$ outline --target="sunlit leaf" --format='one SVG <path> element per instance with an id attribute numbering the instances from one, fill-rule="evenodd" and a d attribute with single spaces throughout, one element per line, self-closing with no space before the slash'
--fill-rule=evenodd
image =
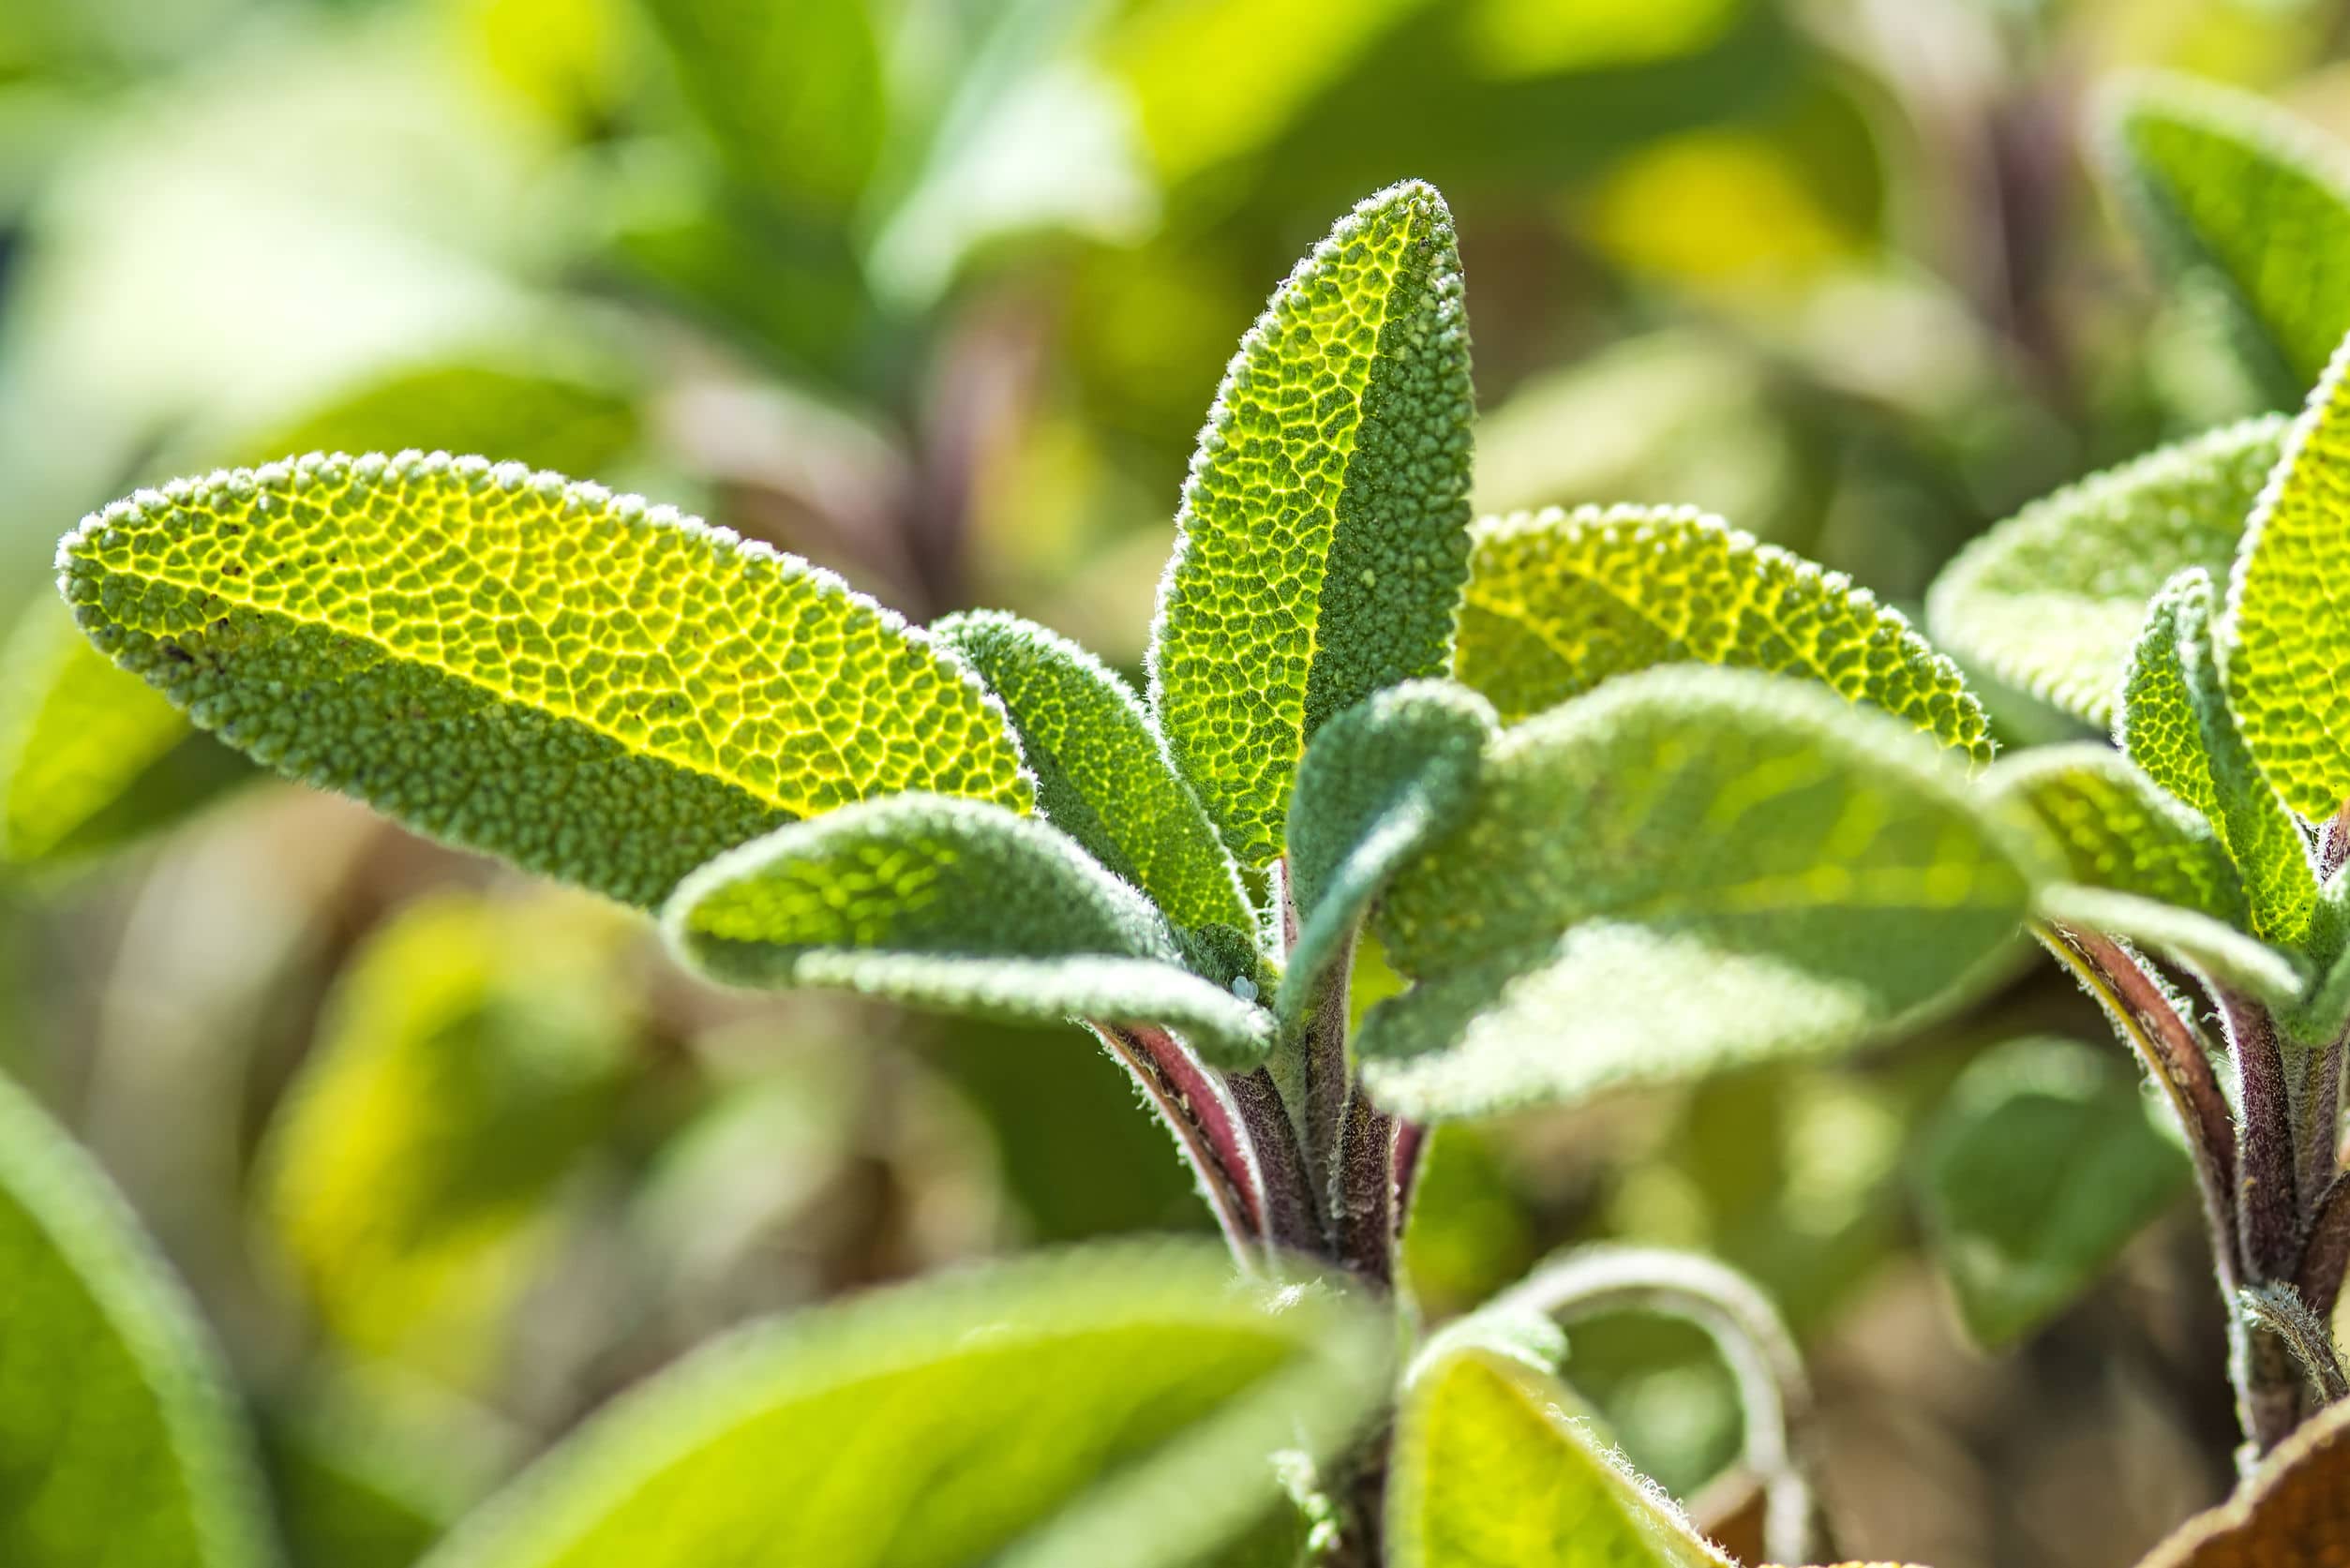
<path id="1" fill-rule="evenodd" d="M 2283 1564 L 2319 1564 L 2340 1560 L 2350 1548 L 2350 1518 L 2341 1505 L 2345 1487 L 2350 1486 L 2350 1403 L 2338 1402 L 2321 1411 L 2268 1457 L 2229 1501 L 2189 1521 L 2140 1563 L 2140 1568 L 2283 1568 Z"/>
<path id="2" fill-rule="evenodd" d="M 1358 1040 L 1370 1084 L 1387 1105 L 1412 1116 L 1467 1114 L 1583 1096 L 1615 1083 L 1693 1076 L 1746 1062 L 1845 1048 L 1953 1000 L 1983 976 L 2014 933 L 2045 870 L 2043 847 L 1968 791 L 1955 766 L 1927 739 L 1804 683 L 1736 671 L 1681 667 L 1625 678 L 1509 731 L 1489 750 L 1475 801 L 1459 828 L 1396 877 L 1377 923 L 1391 960 L 1417 984 L 1370 1011 Z"/>
<path id="3" fill-rule="evenodd" d="M 1270 1043 L 1272 1017 L 1249 1000 L 1184 968 L 1175 934 L 1160 913 L 1055 827 L 981 803 L 909 793 L 866 803 L 751 843 L 702 868 L 680 886 L 664 917 L 677 950 L 711 977 L 744 986 L 835 986 L 945 1011 L 1035 1023 L 1074 1017 L 1174 1025 L 1207 1053 L 1231 1063 L 1255 1060 Z"/>
<path id="4" fill-rule="evenodd" d="M 1728 1568 L 1729 1561 L 1701 1539 L 1669 1498 L 1627 1468 L 1590 1428 L 1579 1402 L 1563 1384 L 1519 1358 L 1486 1349 L 1465 1347 L 1415 1370 L 1400 1420 L 1387 1503 L 1388 1546 L 1400 1568 Z"/>
<path id="5" fill-rule="evenodd" d="M 431 1568 L 698 1568 L 724 1558 L 814 1564 L 863 1560 L 894 1567 L 1176 1568 L 1206 1559 L 1289 1504 L 1275 1472 L 1278 1449 L 1326 1459 L 1355 1432 L 1384 1391 L 1388 1324 L 1351 1301 L 1309 1289 L 1268 1294 L 1230 1281 L 1228 1262 L 1210 1251 L 1165 1245 L 1104 1248 L 911 1287 L 743 1333 L 698 1354 L 606 1411 L 428 1560 Z"/>
<path id="6" fill-rule="evenodd" d="M 80 1568 L 109 1561 L 154 1568 L 262 1568 L 273 1561 L 258 1516 L 261 1490 L 247 1439 L 228 1403 L 224 1372 L 202 1325 L 105 1177 L 17 1087 L 0 1078 L 0 1555 L 13 1568 Z"/>
<path id="7" fill-rule="evenodd" d="M 2220 580 L 2235 558 L 2247 518 L 2283 445 L 2288 422 L 2272 416 L 2230 426 L 2092 476 L 2033 503 L 1972 543 L 1937 579 L 1927 601 L 1927 620 L 1937 638 L 1983 669 L 2102 728 L 2112 724 L 2124 671 L 2153 596 L 2179 570 L 2197 565 Z"/>
<path id="8" fill-rule="evenodd" d="M 1591 690 L 1612 676 L 1669 663 L 1703 663 L 1811 677 L 1851 699 L 1886 709 L 1980 762 L 1991 755 L 1985 715 L 1956 669 L 1864 589 L 1692 509 L 1622 506 L 1524 514 L 1477 524 L 1454 666 L 1457 678 L 1491 699 L 1505 722 L 1515 722 Z"/>
<path id="9" fill-rule="evenodd" d="M 1402 679 L 1445 672 L 1466 565 L 1471 397 L 1466 315 L 1450 216 L 1433 188 L 1411 182 L 1368 198 L 1292 273 L 1243 340 L 1220 388 L 1184 490 L 1176 548 L 1162 582 L 1151 651 L 1152 695 L 1176 762 L 1245 867 L 1262 867 L 1278 856 L 1292 775 L 1316 728 L 1373 692 Z"/>
<path id="10" fill-rule="evenodd" d="M 2160 261 L 2195 284 L 2215 289 L 2241 314 L 2243 347 L 2279 407 L 2289 406 L 2319 375 L 2350 325 L 2350 156 L 2303 123 L 2258 97 L 2185 78 L 2149 74 L 2133 78 L 2114 92 L 2106 109 L 2105 161 Z"/>
<path id="11" fill-rule="evenodd" d="M 1934 1253 L 1969 1333 L 1978 1343 L 1997 1349 L 2028 1335 L 2088 1290 L 2128 1242 L 2188 1188 L 2188 1166 L 2178 1146 L 2152 1124 L 2136 1075 L 2077 1041 L 2038 1038 L 2010 1042 L 1975 1061 L 1953 1087 L 1927 1136 L 1918 1172 L 1918 1191 L 1934 1240 Z"/>
<path id="12" fill-rule="evenodd" d="M 830 575 L 662 507 L 542 472 L 408 453 L 395 458 L 331 456 L 219 473 L 135 496 L 90 517 L 59 545 L 60 586 L 92 640 L 232 745 L 289 776 L 351 793 L 415 829 L 632 903 L 656 903 L 695 864 L 789 820 L 895 789 L 932 789 L 1026 807 L 1031 789 L 999 706 L 924 638 Z"/>

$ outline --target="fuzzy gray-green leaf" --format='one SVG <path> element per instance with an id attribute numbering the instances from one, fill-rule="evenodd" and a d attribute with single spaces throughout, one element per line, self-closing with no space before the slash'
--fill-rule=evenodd
<path id="1" fill-rule="evenodd" d="M 1236 868 L 1190 788 L 1174 770 L 1154 717 L 1118 676 L 1079 646 L 1034 623 L 1000 612 L 981 611 L 949 618 L 933 627 L 934 635 L 970 664 L 1005 705 L 1037 781 L 1040 812 L 1110 870 L 1141 889 L 1179 927 L 1196 929 L 1220 925 L 1242 933 L 1254 930 L 1254 916 L 1242 890 Z"/>
<path id="2" fill-rule="evenodd" d="M 19 1088 L 0 1077 L 0 1560 L 13 1568 L 84 1568 L 97 1563 L 138 1564 L 138 1568 L 265 1568 L 277 1561 L 260 1525 L 261 1486 L 248 1442 L 228 1402 L 224 1371 L 193 1311 L 102 1174 Z"/>
<path id="3" fill-rule="evenodd" d="M 2318 890 L 2300 829 L 2283 802 L 2255 765 L 2226 699 L 2214 658 L 2211 622 L 2213 595 L 2209 577 L 2198 567 L 2179 573 L 2151 605 L 2124 684 L 2117 734 L 2131 761 L 2157 784 L 2204 815 L 2236 864 L 2249 903 L 2251 933 L 2273 944 L 2291 947 L 2305 935 Z"/>
<path id="4" fill-rule="evenodd" d="M 1432 187 L 1411 181 L 1368 198 L 1290 275 L 1241 343 L 1216 397 L 1186 485 L 1150 650 L 1151 695 L 1177 765 L 1246 868 L 1266 866 L 1280 852 L 1292 776 L 1314 731 L 1380 688 L 1447 670 L 1466 563 L 1472 393 L 1462 285 L 1450 215 Z"/>
<path id="5" fill-rule="evenodd" d="M 1318 1290 L 1274 1292 L 1233 1281 L 1227 1261 L 1203 1247 L 1164 1244 L 1111 1247 L 917 1285 L 734 1336 L 610 1407 L 427 1560 L 427 1568 L 710 1568 L 717 1562 L 936 1568 L 1191 1568 L 1241 1541 L 1289 1504 L 1272 1457 L 1283 1449 L 1326 1463 L 1351 1440 L 1386 1389 L 1388 1322 L 1354 1300 Z"/>
<path id="6" fill-rule="evenodd" d="M 1621 506 L 1520 514 L 1477 523 L 1454 668 L 1456 678 L 1491 699 L 1504 722 L 1514 723 L 1589 691 L 1612 677 L 1669 663 L 1700 663 L 1807 677 L 1852 699 L 1893 712 L 1981 763 L 1991 757 L 1987 719 L 1957 670 L 1911 629 L 1904 617 L 1849 581 L 1693 508 Z"/>
<path id="7" fill-rule="evenodd" d="M 1849 1046 L 1962 994 L 2010 942 L 2048 867 L 2036 837 L 1968 790 L 1952 761 L 1926 739 L 1805 683 L 1736 671 L 1682 667 L 1626 678 L 1504 733 L 1490 750 L 1464 823 L 1397 875 L 1376 924 L 1391 961 L 1417 983 L 1372 1009 L 1358 1042 L 1373 1089 L 1390 1107 L 1412 1116 L 1466 1114 L 1585 1095 L 1613 1083 L 1701 1074 L 1735 1064 Z"/>
<path id="8" fill-rule="evenodd" d="M 2123 676 L 2152 598 L 2178 571 L 2198 565 L 2219 580 L 2234 559 L 2248 517 L 2283 447 L 2289 422 L 2270 416 L 2215 430 L 2090 477 L 2037 500 L 1972 543 L 1937 579 L 1927 600 L 1927 620 L 1935 636 L 1967 662 L 2101 728 L 2111 726 Z"/>
<path id="9" fill-rule="evenodd" d="M 1498 727 L 1493 709 L 1481 696 L 1449 681 L 1409 682 L 1382 692 L 1332 722 L 1317 735 L 1299 769 L 1287 828 L 1288 873 L 1299 925 L 1275 1009 L 1285 1018 L 1298 1017 L 1310 1003 L 1325 971 L 1396 869 L 1454 826 L 1470 800 L 1484 750 Z"/>
<path id="10" fill-rule="evenodd" d="M 1265 1009 L 1182 967 L 1179 946 L 1164 917 L 1055 828 L 981 802 L 912 794 L 885 798 L 780 830 L 721 857 L 682 882 L 663 916 L 676 948 L 704 973 L 731 983 L 766 987 L 831 986 L 937 1009 L 1019 1022 L 1052 1022 L 1073 1017 L 1174 1026 L 1206 1055 L 1231 1065 L 1253 1062 L 1269 1045 L 1273 1019 Z"/>

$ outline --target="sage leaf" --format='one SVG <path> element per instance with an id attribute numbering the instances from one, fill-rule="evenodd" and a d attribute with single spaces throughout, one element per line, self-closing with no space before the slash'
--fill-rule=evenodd
<path id="1" fill-rule="evenodd" d="M 1390 1109 L 1422 1120 L 1576 1098 L 1617 1083 L 1692 1076 L 1772 1057 L 1825 1053 L 1852 1045 L 1962 997 L 1998 962 L 2046 875 L 2051 850 L 1972 792 L 1932 741 L 1805 683 L 1739 671 L 1684 666 L 1624 678 L 1504 733 L 1489 752 L 1474 801 L 1459 825 L 1395 877 L 1374 926 L 1393 964 L 1416 983 L 1370 1012 L 1358 1039 L 1368 1083 Z"/>
<path id="2" fill-rule="evenodd" d="M 1318 1288 L 1272 1291 L 1233 1282 L 1228 1262 L 1205 1247 L 1160 1244 L 1103 1247 L 913 1286 L 741 1333 L 701 1351 L 608 1409 L 459 1531 L 425 1568 L 700 1568 L 726 1553 L 787 1563 L 870 1562 L 876 1568 L 1179 1568 L 1249 1538 L 1289 1503 L 1270 1456 L 1284 1449 L 1326 1461 L 1355 1433 L 1384 1393 L 1390 1324 L 1352 1299 Z"/>
<path id="3" fill-rule="evenodd" d="M 1904 617 L 1849 581 L 1693 508 L 1620 506 L 1521 514 L 1477 523 L 1454 667 L 1456 678 L 1490 698 L 1505 723 L 1515 723 L 1591 690 L 1611 677 L 1666 664 L 1701 663 L 1810 677 L 1851 699 L 1891 711 L 1980 763 L 1992 754 L 1986 717 L 1956 669 L 1911 629 Z"/>
<path id="4" fill-rule="evenodd" d="M 1705 1542 L 1662 1492 L 1630 1470 L 1594 1430 L 1579 1400 L 1557 1380 L 1517 1355 L 1468 1345 L 1440 1357 L 1414 1375 L 1400 1417 L 1387 1501 L 1387 1535 L 1396 1568 L 1518 1568 L 1537 1562 L 1550 1568 L 1730 1568 L 1729 1560 Z"/>
<path id="5" fill-rule="evenodd" d="M 2189 1520 L 2143 1561 L 2139 1568 L 2274 1568 L 2286 1563 L 2321 1563 L 2350 1549 L 2350 1527 L 2340 1503 L 2345 1486 L 2350 1486 L 2350 1402 L 2336 1402 L 2321 1410 L 2260 1463 L 2229 1501 Z"/>
<path id="6" fill-rule="evenodd" d="M 232 745 L 291 777 L 352 794 L 414 829 L 642 906 L 657 903 L 693 866 L 792 819 L 900 788 L 970 795 L 1025 810 L 1031 787 L 999 706 L 930 642 L 830 575 L 662 507 L 516 467 L 410 453 L 395 457 L 316 456 L 145 490 L 88 518 L 59 545 L 60 588 L 91 640 Z"/>
<path id="7" fill-rule="evenodd" d="M 1935 636 L 1962 659 L 2101 729 L 2111 727 L 2125 670 L 2152 598 L 2178 571 L 2201 566 L 2217 581 L 2229 571 L 2249 516 L 2284 443 L 2289 422 L 2278 416 L 2238 423 L 2162 449 L 2042 498 L 1971 543 L 1937 579 L 1927 598 L 1926 618 Z"/>
<path id="8" fill-rule="evenodd" d="M 1220 1065 L 1250 1065 L 1270 1046 L 1272 1016 L 1250 1001 L 1182 967 L 1179 946 L 1162 915 L 1055 827 L 985 803 L 906 793 L 780 830 L 718 859 L 681 883 L 663 917 L 676 951 L 708 976 L 742 986 L 834 986 L 930 1008 L 1014 1022 L 1047 1023 L 1070 1017 L 1170 1025 Z"/>
<path id="9" fill-rule="evenodd" d="M 1263 868 L 1280 853 L 1292 776 L 1308 742 L 1322 724 L 1386 685 L 1446 671 L 1466 564 L 1472 392 L 1461 277 L 1450 215 L 1433 188 L 1413 181 L 1378 193 L 1357 206 L 1282 284 L 1233 358 L 1203 431 L 1178 512 L 1176 546 L 1162 582 L 1150 652 L 1151 695 L 1177 764 L 1246 869 Z"/>
<path id="10" fill-rule="evenodd" d="M 261 1486 L 248 1438 L 228 1402 L 226 1374 L 205 1331 L 105 1176 L 17 1086 L 0 1078 L 0 1558 L 15 1568 L 80 1568 L 105 1561 L 157 1568 L 266 1568 L 277 1560 L 260 1521 Z"/>
<path id="11" fill-rule="evenodd" d="M 2121 1070 L 2078 1041 L 2035 1037 L 2008 1042 L 1976 1059 L 1957 1080 L 1928 1128 L 1915 1181 L 1936 1259 L 1969 1335 L 1984 1348 L 1998 1349 L 2024 1337 L 2079 1297 L 2104 1272 L 2124 1246 L 2189 1188 L 2189 1169 L 2179 1147 L 2152 1124 L 2135 1072 Z"/>
<path id="12" fill-rule="evenodd" d="M 1175 771 L 1154 717 L 1120 678 L 1078 645 L 1017 617 L 984 610 L 950 617 L 933 627 L 934 635 L 974 667 L 1005 706 L 1037 782 L 1038 809 L 1109 870 L 1142 889 L 1177 926 L 1252 932 L 1256 923 L 1235 865 L 1191 790 Z"/>

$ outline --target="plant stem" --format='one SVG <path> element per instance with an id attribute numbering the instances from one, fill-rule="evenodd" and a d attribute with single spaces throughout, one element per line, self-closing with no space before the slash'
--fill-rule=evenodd
<path id="1" fill-rule="evenodd" d="M 2273 1021 L 2265 1008 L 2227 987 L 2214 987 L 2238 1074 L 2238 1202 L 2239 1254 L 2246 1284 L 2259 1284 L 2292 1277 L 2298 1236 L 2298 1163 L 2292 1099 Z"/>
<path id="2" fill-rule="evenodd" d="M 1225 1077 L 1249 1142 L 1263 1192 L 1264 1239 L 1270 1246 L 1323 1259 L 1330 1256 L 1330 1231 L 1318 1185 L 1302 1157 L 1292 1120 L 1270 1071 L 1263 1068 Z"/>
<path id="3" fill-rule="evenodd" d="M 1161 1029 L 1090 1023 L 1089 1026 L 1115 1060 L 1128 1069 L 1193 1169 L 1202 1192 L 1236 1260 L 1246 1271 L 1260 1267 L 1265 1209 L 1250 1144 L 1240 1129 L 1238 1110 L 1230 1093 L 1187 1050 Z"/>
<path id="4" fill-rule="evenodd" d="M 1350 1092 L 1342 1117 L 1329 1202 L 1332 1236 L 1340 1261 L 1353 1272 L 1384 1291 L 1392 1288 L 1396 1242 L 1400 1229 L 1396 1217 L 1393 1120 L 1376 1108 L 1357 1086 Z"/>

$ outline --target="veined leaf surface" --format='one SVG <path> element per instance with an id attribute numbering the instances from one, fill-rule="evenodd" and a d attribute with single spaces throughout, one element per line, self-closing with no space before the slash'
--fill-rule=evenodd
<path id="1" fill-rule="evenodd" d="M 791 819 L 902 788 L 966 795 L 1025 810 L 1032 788 L 999 706 L 925 638 L 828 574 L 673 512 L 548 473 L 409 453 L 394 458 L 323 456 L 176 483 L 95 514 L 59 545 L 60 588 L 93 641 L 233 746 L 292 777 L 352 794 L 415 829 L 635 903 L 654 904 L 696 864 Z"/>
<path id="2" fill-rule="evenodd" d="M 1279 854 L 1292 775 L 1316 728 L 1372 693 L 1403 679 L 1445 672 L 1466 567 L 1472 390 L 1462 285 L 1450 216 L 1433 188 L 1407 182 L 1367 199 L 1294 272 L 1244 338 L 1219 391 L 1187 482 L 1150 651 L 1151 694 L 1177 765 L 1245 867 L 1264 867 Z"/>
<path id="3" fill-rule="evenodd" d="M 1491 699 L 1505 723 L 1515 723 L 1591 690 L 1611 677 L 1666 664 L 1702 663 L 1810 677 L 1853 700 L 1886 709 L 1981 763 L 1992 754 L 1985 715 L 1954 666 L 1932 650 L 1901 615 L 1849 581 L 1691 508 L 1619 506 L 1514 515 L 1477 523 L 1454 667 L 1456 678 Z"/>
<path id="4" fill-rule="evenodd" d="M 2043 497 L 1970 544 L 1937 580 L 1927 599 L 1927 619 L 1934 635 L 1964 659 L 2102 729 L 2112 725 L 2121 681 L 2151 600 L 2178 570 L 2201 566 L 2217 581 L 2227 573 L 2255 502 L 2283 446 L 2289 421 L 2268 416 L 2234 425 L 2152 453 Z"/>
<path id="5" fill-rule="evenodd" d="M 1160 913 L 1055 827 L 984 803 L 912 794 L 879 799 L 782 830 L 716 859 L 681 883 L 664 916 L 674 945 L 688 961 L 714 978 L 746 986 L 836 986 L 941 1010 L 1040 1023 L 1073 1017 L 1175 1026 L 1207 1055 L 1231 1064 L 1253 1062 L 1270 1044 L 1272 1017 L 1252 1002 L 1184 968 L 1175 934 Z"/>
<path id="6" fill-rule="evenodd" d="M 1933 743 L 1807 684 L 1739 671 L 1679 667 L 1626 678 L 1504 733 L 1489 752 L 1474 801 L 1459 828 L 1396 876 L 1376 925 L 1391 961 L 1417 983 L 1370 1011 L 1358 1040 L 1371 1087 L 1392 1109 L 1415 1117 L 1465 1114 L 1579 1097 L 1614 1083 L 1696 1075 L 1743 1062 L 1847 1047 L 1961 993 L 2013 935 L 2047 870 L 2046 848 L 1980 799 Z"/>
<path id="7" fill-rule="evenodd" d="M 15 1085 L 0 1078 L 0 1559 L 15 1568 L 82 1568 L 111 1561 L 148 1568 L 266 1568 L 277 1561 L 260 1524 L 261 1486 L 248 1442 L 227 1401 L 225 1375 L 201 1324 L 102 1173 Z"/>
<path id="8" fill-rule="evenodd" d="M 1205 1248 L 1163 1245 L 1112 1247 L 925 1283 L 742 1333 L 696 1356 L 602 1414 L 427 1561 L 427 1568 L 701 1568 L 722 1561 L 868 1565 L 872 1568 L 1177 1568 L 1208 1560 L 1287 1506 L 1272 1456 L 1288 1448 L 1325 1460 L 1354 1434 L 1384 1390 L 1389 1324 L 1354 1301 L 1310 1289 L 1270 1293 L 1233 1282 L 1227 1261 Z"/>

